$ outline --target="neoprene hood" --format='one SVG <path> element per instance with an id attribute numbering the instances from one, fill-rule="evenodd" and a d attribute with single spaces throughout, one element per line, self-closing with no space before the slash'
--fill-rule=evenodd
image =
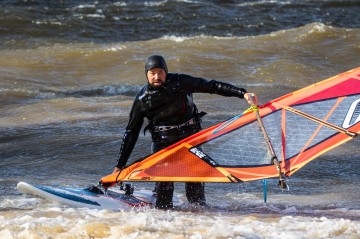
<path id="1" fill-rule="evenodd" d="M 167 65 L 163 57 L 159 55 L 151 55 L 147 60 L 145 64 L 145 73 L 146 75 L 148 71 L 154 68 L 159 68 L 164 69 L 167 74 L 168 72 L 168 70 Z"/>

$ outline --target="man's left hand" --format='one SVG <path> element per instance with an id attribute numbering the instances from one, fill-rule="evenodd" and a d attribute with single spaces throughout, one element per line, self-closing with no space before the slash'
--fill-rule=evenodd
<path id="1" fill-rule="evenodd" d="M 258 106 L 258 100 L 256 94 L 252 93 L 245 93 L 244 95 L 244 99 L 246 99 L 249 104 L 251 105 L 255 104 L 254 105 Z"/>

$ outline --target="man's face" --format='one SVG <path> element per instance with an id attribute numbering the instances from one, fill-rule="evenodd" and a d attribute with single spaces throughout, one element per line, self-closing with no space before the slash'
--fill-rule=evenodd
<path id="1" fill-rule="evenodd" d="M 162 86 L 165 82 L 166 78 L 166 73 L 164 69 L 160 68 L 153 68 L 147 72 L 147 77 L 149 84 L 153 87 L 158 87 Z"/>

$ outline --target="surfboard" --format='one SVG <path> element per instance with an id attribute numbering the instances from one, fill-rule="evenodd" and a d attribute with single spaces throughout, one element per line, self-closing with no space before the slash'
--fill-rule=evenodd
<path id="1" fill-rule="evenodd" d="M 127 183 L 123 189 L 115 189 L 115 187 L 105 192 L 101 189 L 95 186 L 84 188 L 57 187 L 40 185 L 34 185 L 24 182 L 18 182 L 17 187 L 18 191 L 27 194 L 35 195 L 48 200 L 73 207 L 82 208 L 108 209 L 111 210 L 129 210 L 133 208 L 138 208 L 153 207 L 156 200 L 156 194 L 150 190 L 140 190 L 132 192 L 133 188 Z M 180 206 L 183 202 L 178 197 L 174 196 L 173 201 L 174 206 Z"/>

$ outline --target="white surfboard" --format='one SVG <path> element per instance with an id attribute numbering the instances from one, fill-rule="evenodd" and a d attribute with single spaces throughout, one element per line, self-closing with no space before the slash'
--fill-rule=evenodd
<path id="1" fill-rule="evenodd" d="M 25 182 L 19 182 L 17 185 L 17 189 L 22 193 L 34 195 L 53 201 L 73 207 L 82 207 L 115 210 L 121 210 L 123 209 L 128 210 L 135 207 L 153 207 L 156 200 L 156 194 L 149 190 L 142 190 L 131 192 L 128 190 L 112 189 L 105 192 L 95 186 L 83 189 L 79 188 L 67 188 L 38 185 L 32 185 Z M 178 197 L 174 196 L 173 201 L 174 206 L 180 206 L 183 202 Z"/>

